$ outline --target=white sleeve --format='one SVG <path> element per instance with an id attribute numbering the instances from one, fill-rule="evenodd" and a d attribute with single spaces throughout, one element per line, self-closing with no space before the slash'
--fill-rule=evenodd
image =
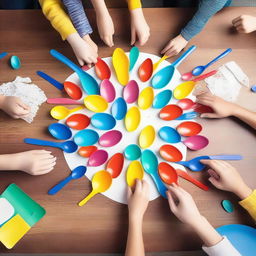
<path id="1" fill-rule="evenodd" d="M 209 247 L 203 246 L 202 249 L 210 256 L 241 256 L 241 255 L 231 243 L 227 238 L 227 237 L 224 236 L 222 240 L 220 242 L 213 246 Z"/>

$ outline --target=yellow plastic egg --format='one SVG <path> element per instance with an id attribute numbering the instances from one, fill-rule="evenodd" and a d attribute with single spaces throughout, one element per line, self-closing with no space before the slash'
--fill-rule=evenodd
<path id="1" fill-rule="evenodd" d="M 136 160 L 134 161 L 132 161 L 128 167 L 126 175 L 126 179 L 128 186 L 132 187 L 133 186 L 135 185 L 136 179 L 138 179 L 142 180 L 144 175 L 144 171 L 142 166 L 140 162 Z"/>
<path id="2" fill-rule="evenodd" d="M 94 112 L 103 112 L 107 109 L 108 105 L 107 101 L 101 96 L 97 95 L 90 95 L 86 97 L 85 96 L 84 102 L 84 106 L 85 104 L 86 108 Z"/>
<path id="3" fill-rule="evenodd" d="M 127 130 L 128 131 L 130 132 L 136 130 L 140 123 L 141 116 L 140 115 L 140 109 L 139 111 L 138 107 L 134 106 L 135 107 L 131 107 L 126 114 L 125 119 L 125 126 Z"/>
<path id="4" fill-rule="evenodd" d="M 154 93 L 152 87 L 145 87 L 147 88 L 143 89 L 139 96 L 138 100 L 138 104 L 140 108 L 144 110 L 149 108 L 152 105 L 154 97 Z"/>
<path id="5" fill-rule="evenodd" d="M 173 94 L 176 99 L 183 99 L 187 97 L 193 90 L 195 85 L 195 82 L 191 81 L 187 81 L 187 82 L 182 83 L 175 88 Z"/>
<path id="6" fill-rule="evenodd" d="M 140 134 L 139 139 L 139 143 L 140 147 L 144 149 L 150 147 L 153 143 L 155 139 L 155 130 L 153 126 L 149 125 L 144 128 L 143 129 Z"/>

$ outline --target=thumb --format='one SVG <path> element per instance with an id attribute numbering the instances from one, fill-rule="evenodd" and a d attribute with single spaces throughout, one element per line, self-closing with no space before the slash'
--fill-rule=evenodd
<path id="1" fill-rule="evenodd" d="M 22 102 L 24 101 L 19 100 L 18 105 L 25 110 L 28 111 L 30 110 L 30 107 L 26 104 Z"/>
<path id="2" fill-rule="evenodd" d="M 205 114 L 201 114 L 200 117 L 203 118 L 219 118 L 219 116 L 215 113 L 203 113 Z"/>
<path id="3" fill-rule="evenodd" d="M 219 189 L 221 189 L 221 187 L 219 181 L 214 178 L 215 177 L 210 177 L 208 180 L 210 181 L 212 185 Z"/>
<path id="4" fill-rule="evenodd" d="M 129 185 L 127 188 L 127 200 L 129 200 L 129 199 L 132 195 L 132 191 Z"/>
<path id="5" fill-rule="evenodd" d="M 136 34 L 134 29 L 132 27 L 131 32 L 131 45 L 134 45 L 136 41 Z"/>

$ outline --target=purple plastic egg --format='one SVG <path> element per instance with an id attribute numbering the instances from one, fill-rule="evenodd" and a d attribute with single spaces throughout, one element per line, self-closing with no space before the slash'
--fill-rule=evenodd
<path id="1" fill-rule="evenodd" d="M 139 92 L 139 87 L 136 81 L 134 80 L 132 80 L 124 87 L 123 92 L 123 97 L 127 103 L 131 103 L 135 102 L 138 98 Z"/>
<path id="2" fill-rule="evenodd" d="M 90 155 L 87 165 L 90 166 L 95 166 L 93 167 L 99 166 L 103 164 L 107 161 L 108 157 L 108 153 L 104 150 L 98 150 L 96 151 Z"/>
<path id="3" fill-rule="evenodd" d="M 114 87 L 110 80 L 106 79 L 105 79 L 101 82 L 100 87 L 100 95 L 105 99 L 106 99 L 107 102 L 111 102 L 115 99 L 116 95 L 116 92 Z"/>
<path id="4" fill-rule="evenodd" d="M 112 131 L 107 132 L 103 134 L 100 138 L 98 142 L 101 146 L 106 147 L 111 147 L 115 145 L 120 142 L 120 141 L 122 138 L 122 133 L 120 131 L 116 130 L 112 130 Z"/>

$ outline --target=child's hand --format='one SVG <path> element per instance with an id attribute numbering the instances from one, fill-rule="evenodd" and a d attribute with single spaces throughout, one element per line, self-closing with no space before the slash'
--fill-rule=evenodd
<path id="1" fill-rule="evenodd" d="M 97 53 L 89 43 L 81 38 L 77 33 L 75 33 L 68 36 L 67 40 L 71 46 L 73 50 L 80 65 L 82 66 L 86 64 L 90 65 L 95 64 L 97 63 L 97 59 L 98 55 Z"/>
<path id="2" fill-rule="evenodd" d="M 98 52 L 98 47 L 91 38 L 89 34 L 87 36 L 86 34 L 83 38 L 83 40 L 87 42 L 93 49 L 97 54 Z"/>
<path id="3" fill-rule="evenodd" d="M 167 55 L 167 56 L 171 57 L 176 55 L 185 48 L 188 42 L 188 41 L 184 39 L 181 35 L 179 35 L 173 39 L 172 38 L 169 42 L 161 52 L 161 54 Z"/>
<path id="4" fill-rule="evenodd" d="M 5 112 L 12 117 L 16 119 L 27 117 L 30 112 L 30 107 L 23 103 L 20 98 L 13 96 L 4 96 L 0 95 L 0 108 Z"/>
<path id="5" fill-rule="evenodd" d="M 114 46 L 113 40 L 114 30 L 114 25 L 111 17 L 107 10 L 106 12 L 105 10 L 104 14 L 97 15 L 97 25 L 100 37 L 104 42 L 104 43 L 110 47 Z"/>
<path id="6" fill-rule="evenodd" d="M 254 31 L 256 31 L 256 17 L 248 15 L 242 15 L 236 18 L 232 21 L 233 26 L 235 27 L 238 32 L 243 33 L 250 33 Z"/>
<path id="7" fill-rule="evenodd" d="M 227 117 L 233 115 L 235 110 L 238 106 L 236 104 L 229 102 L 226 101 L 221 98 L 211 94 L 212 93 L 204 93 L 197 95 L 197 102 L 204 105 L 211 107 L 214 111 L 214 113 L 207 113 L 201 114 L 201 117 L 212 118 L 220 118 Z"/>
<path id="8" fill-rule="evenodd" d="M 211 168 L 207 171 L 210 175 L 209 181 L 217 188 L 222 190 L 229 191 L 234 193 L 243 200 L 244 199 L 249 196 L 252 192 L 252 191 L 245 183 L 235 168 L 228 163 L 224 161 L 216 160 L 201 160 L 202 163 L 207 165 Z"/>
<path id="9" fill-rule="evenodd" d="M 143 217 L 144 214 L 148 206 L 149 198 L 149 187 L 148 183 L 144 180 L 141 180 L 143 181 L 136 179 L 135 191 L 133 193 L 130 187 L 128 187 L 127 198 L 128 200 L 129 216 L 130 219 L 136 221 L 142 221 Z"/>
<path id="10" fill-rule="evenodd" d="M 196 205 L 194 200 L 190 194 L 180 187 L 174 184 L 173 185 L 168 187 L 167 195 L 169 204 L 171 210 L 178 219 L 184 223 L 192 226 L 196 225 L 201 222 L 203 217 L 202 216 L 199 211 Z"/>
<path id="11" fill-rule="evenodd" d="M 150 35 L 150 29 L 146 21 L 141 8 L 138 8 L 131 11 L 131 45 L 134 45 L 136 42 L 136 37 L 138 40 L 138 44 L 141 46 L 145 44 L 148 40 Z"/>
<path id="12" fill-rule="evenodd" d="M 30 150 L 32 151 L 27 151 L 15 154 L 11 154 L 14 156 L 15 163 L 16 161 L 14 170 L 20 170 L 25 172 L 31 175 L 42 175 L 52 171 L 56 163 L 56 157 L 53 156 L 50 151 L 42 150 Z"/>

